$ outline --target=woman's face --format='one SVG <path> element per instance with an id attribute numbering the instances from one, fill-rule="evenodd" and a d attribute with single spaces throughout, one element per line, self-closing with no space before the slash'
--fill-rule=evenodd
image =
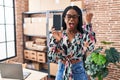
<path id="1" fill-rule="evenodd" d="M 79 18 L 78 20 L 79 16 L 78 13 L 73 9 L 69 9 L 71 10 L 68 10 L 64 19 L 65 22 L 68 30 L 76 30 L 77 28 L 78 22 Z"/>

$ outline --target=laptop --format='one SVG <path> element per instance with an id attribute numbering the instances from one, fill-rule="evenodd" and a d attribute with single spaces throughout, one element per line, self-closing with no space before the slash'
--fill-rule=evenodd
<path id="1" fill-rule="evenodd" d="M 23 71 L 22 64 L 14 64 L 4 63 L 0 63 L 0 67 L 1 75 L 2 78 L 6 78 L 13 79 L 24 80 L 32 73 Z"/>

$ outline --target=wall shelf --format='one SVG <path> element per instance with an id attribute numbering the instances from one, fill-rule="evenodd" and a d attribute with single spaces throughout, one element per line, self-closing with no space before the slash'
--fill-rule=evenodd
<path id="1" fill-rule="evenodd" d="M 52 15 L 56 14 L 61 13 L 64 11 L 62 10 L 46 10 L 48 11 L 34 12 L 23 12 L 22 15 L 23 23 L 22 21 L 23 25 L 23 50 L 24 56 L 23 54 L 24 60 L 24 61 L 29 60 L 39 64 L 43 64 L 47 65 L 48 69 L 43 68 L 43 67 L 39 70 L 41 71 L 45 71 L 45 72 L 47 71 L 49 75 L 47 76 L 50 77 L 50 70 L 49 72 L 50 68 L 49 61 L 47 57 L 48 52 L 49 36 L 49 28 L 52 27 L 52 22 L 53 24 L 52 20 L 54 20 L 50 18 L 53 18 L 49 15 L 53 14 Z M 46 39 L 45 45 L 46 47 L 46 51 L 40 51 L 35 49 L 31 45 L 35 44 L 36 45 L 37 45 L 35 41 L 38 41 L 36 40 L 37 38 L 39 42 L 42 39 Z M 43 16 L 44 17 L 42 21 L 42 23 L 43 21 L 42 26 L 43 24 L 42 28 L 41 25 L 40 21 L 41 23 L 41 21 L 37 20 L 38 19 L 42 17 L 42 16 L 36 16 L 35 17 L 37 19 L 34 19 L 35 21 L 31 21 L 34 20 L 31 18 L 35 18 L 31 15 L 35 15 L 36 14 L 43 15 L 43 14 L 46 16 Z M 40 31 L 46 31 L 42 33 L 46 34 L 44 35 L 41 33 L 40 35 Z M 46 54 L 44 55 L 46 56 L 42 57 L 44 54 L 43 54 L 40 53 L 44 52 Z M 39 60 L 37 59 L 41 60 L 43 59 L 43 62 L 37 61 Z M 31 20 L 30 21 L 26 21 L 25 23 L 25 17 L 27 20 Z M 38 58 L 38 54 L 39 52 L 39 56 L 41 54 L 41 55 L 42 56 Z M 28 47 L 29 46 L 33 48 L 31 48 L 26 47 L 26 43 Z M 29 31 L 27 30 L 25 33 L 25 29 L 30 29 L 29 30 Z M 42 67 L 41 66 L 38 66 L 37 68 L 38 70 L 38 67 Z M 37 26 L 37 29 L 34 28 Z M 40 42 L 37 43 L 40 44 Z M 34 55 L 33 56 L 33 57 L 30 56 Z M 32 27 L 31 29 L 29 28 Z M 35 22 L 37 21 L 39 22 Z M 41 27 L 40 29 L 39 27 Z M 28 31 L 28 35 L 27 33 Z M 26 50 L 26 54 L 25 52 Z M 29 23 L 26 23 L 27 22 Z M 36 25 L 33 25 L 34 24 Z M 34 26 L 31 26 L 32 25 Z"/>

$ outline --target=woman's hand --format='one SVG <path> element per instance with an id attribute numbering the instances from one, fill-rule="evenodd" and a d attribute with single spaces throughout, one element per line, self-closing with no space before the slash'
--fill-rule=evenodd
<path id="1" fill-rule="evenodd" d="M 92 13 L 86 13 L 85 20 L 86 24 L 90 24 L 92 19 L 93 15 Z"/>
<path id="2" fill-rule="evenodd" d="M 56 31 L 55 28 L 52 28 L 51 33 L 52 31 L 53 36 L 56 40 L 56 42 L 59 42 L 62 38 L 62 31 Z"/>

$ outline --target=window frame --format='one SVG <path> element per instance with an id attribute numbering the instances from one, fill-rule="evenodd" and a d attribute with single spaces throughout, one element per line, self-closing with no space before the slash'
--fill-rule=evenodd
<path id="1" fill-rule="evenodd" d="M 7 28 L 6 28 L 8 25 L 13 26 L 14 33 L 14 37 L 12 41 L 6 41 L 9 40 L 5 38 L 5 41 L 4 42 L 0 42 L 0 44 L 3 43 L 4 43 L 6 48 L 5 47 L 6 51 L 6 57 L 4 59 L 0 59 L 0 62 L 6 60 L 13 58 L 17 56 L 17 52 L 16 54 L 17 50 L 16 45 L 16 23 L 15 16 L 16 18 L 15 13 L 15 0 L 11 0 L 13 1 L 12 5 L 13 4 L 11 8 L 12 8 L 13 12 L 13 24 L 12 25 L 8 23 L 6 23 L 6 19 L 5 21 L 6 17 L 5 13 L 6 15 L 5 8 L 6 8 L 5 4 L 5 0 L 3 0 L 3 5 L 0 5 L 1 6 L 3 6 L 4 12 L 4 24 L 1 24 L 0 25 L 3 25 L 5 28 L 5 37 L 7 37 L 7 30 L 6 32 Z M 9 48 L 8 50 L 8 43 L 10 42 L 14 43 L 13 46 L 15 50 L 12 50 L 16 53 L 13 53 L 13 56 L 8 56 L 9 53 L 8 52 Z M 8 5 L 7 7 L 9 7 Z"/>

